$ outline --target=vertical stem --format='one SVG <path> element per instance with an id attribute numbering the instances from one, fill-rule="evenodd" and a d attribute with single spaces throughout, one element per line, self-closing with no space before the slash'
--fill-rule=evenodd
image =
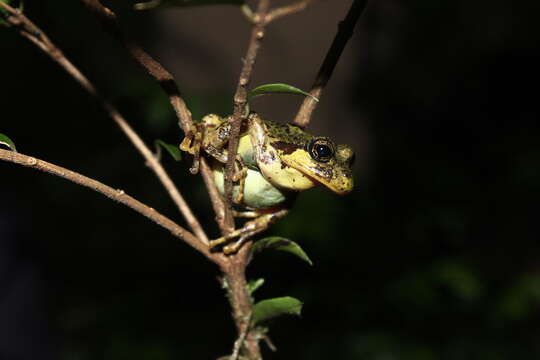
<path id="1" fill-rule="evenodd" d="M 242 348 L 242 355 L 251 360 L 258 360 L 262 359 L 259 346 L 259 339 L 253 336 L 249 328 L 250 324 L 253 305 L 252 300 L 247 288 L 247 282 L 245 272 L 247 265 L 247 260 L 252 247 L 248 244 L 242 248 L 238 254 L 230 258 L 230 262 L 223 269 L 227 286 L 228 297 L 232 308 L 232 313 L 238 333 L 239 337 L 246 333 Z"/>
<path id="2" fill-rule="evenodd" d="M 234 103 L 233 118 L 231 122 L 231 129 L 228 147 L 228 159 L 225 174 L 225 190 L 226 200 L 225 223 L 234 229 L 234 221 L 231 210 L 233 186 L 232 176 L 234 172 L 237 150 L 241 126 L 246 117 L 245 108 L 247 101 L 247 88 L 262 39 L 265 33 L 266 17 L 270 4 L 270 0 L 260 0 L 258 8 L 254 18 L 255 24 L 252 30 L 248 47 L 239 79 L 236 92 L 234 98 Z"/>

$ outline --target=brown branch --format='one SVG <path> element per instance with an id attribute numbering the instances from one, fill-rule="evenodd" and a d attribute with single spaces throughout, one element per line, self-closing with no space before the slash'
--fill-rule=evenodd
<path id="1" fill-rule="evenodd" d="M 18 29 L 20 34 L 32 42 L 47 54 L 56 62 L 83 87 L 86 91 L 99 101 L 100 104 L 121 129 L 128 138 L 145 159 L 149 167 L 156 175 L 175 203 L 188 224 L 192 230 L 203 243 L 208 244 L 208 238 L 201 226 L 188 205 L 158 160 L 115 107 L 98 92 L 96 88 L 84 74 L 72 63 L 67 58 L 57 46 L 47 37 L 45 33 L 34 24 L 24 15 L 1 1 L 0 6 L 9 12 L 10 16 L 6 20 Z"/>
<path id="2" fill-rule="evenodd" d="M 308 5 L 315 0 L 302 0 L 295 3 L 271 10 L 266 17 L 266 23 L 269 23 L 282 17 L 304 10 Z"/>
<path id="3" fill-rule="evenodd" d="M 208 246 L 203 243 L 191 233 L 160 213 L 128 195 L 122 189 L 115 189 L 95 180 L 70 170 L 39 159 L 12 151 L 0 149 L 0 160 L 17 164 L 55 175 L 63 178 L 100 193 L 120 203 L 129 207 L 152 221 L 158 225 L 170 231 L 176 237 L 181 239 L 204 255 L 213 262 L 218 262 L 215 256 L 209 252 Z"/>
<path id="4" fill-rule="evenodd" d="M 225 205 L 222 197 L 218 190 L 214 180 L 214 177 L 211 169 L 204 158 L 200 158 L 200 168 L 201 174 L 206 186 L 216 217 L 216 221 L 220 228 L 223 235 L 232 230 L 227 228 L 224 221 L 225 216 L 224 213 Z"/>
<path id="5" fill-rule="evenodd" d="M 324 88 L 327 84 L 348 41 L 352 36 L 356 23 L 363 12 L 367 4 L 367 0 L 354 0 L 349 11 L 344 20 L 339 23 L 338 31 L 318 73 L 309 93 L 313 96 L 320 99 Z M 305 127 L 309 124 L 312 114 L 318 103 L 311 97 L 305 97 L 303 102 L 293 122 L 295 124 L 301 127 Z"/>
<path id="6" fill-rule="evenodd" d="M 176 114 L 180 126 L 185 134 L 189 131 L 193 123 L 191 114 L 171 73 L 162 66 L 159 62 L 154 59 L 135 42 L 124 34 L 119 25 L 117 15 L 110 9 L 102 5 L 99 0 L 81 0 L 85 5 L 95 13 L 103 25 L 106 31 L 120 42 L 128 51 L 132 56 L 147 72 L 151 76 L 156 80 L 168 96 L 172 107 Z M 224 223 L 224 203 L 215 185 L 212 173 L 205 159 L 201 159 L 201 173 L 209 194 L 213 208 L 216 214 L 216 219 L 223 233 L 233 230 Z"/>
<path id="7" fill-rule="evenodd" d="M 233 316 L 237 329 L 238 337 L 233 347 L 233 355 L 238 352 L 237 347 L 239 347 L 243 350 L 243 354 L 247 359 L 254 360 L 262 359 L 260 353 L 259 342 L 260 340 L 255 332 L 251 327 L 251 321 L 253 305 L 252 300 L 247 288 L 247 282 L 245 272 L 251 250 L 251 242 L 242 247 L 238 253 L 229 257 L 229 262 L 222 265 L 222 270 L 225 274 L 224 279 L 228 294 L 229 301 L 233 311 Z"/>
<path id="8" fill-rule="evenodd" d="M 234 229 L 234 221 L 231 209 L 232 202 L 233 184 L 232 178 L 234 173 L 239 136 L 242 123 L 246 119 L 247 89 L 255 61 L 263 38 L 265 33 L 266 18 L 270 4 L 270 0 L 260 0 L 257 11 L 254 16 L 254 25 L 251 34 L 243 65 L 234 97 L 234 105 L 233 118 L 231 122 L 231 128 L 228 145 L 228 156 L 225 174 L 225 187 L 226 200 L 225 223 Z"/>
<path id="9" fill-rule="evenodd" d="M 242 123 L 246 119 L 247 89 L 261 42 L 265 34 L 266 17 L 270 6 L 270 0 L 260 0 L 256 12 L 253 17 L 254 23 L 244 61 L 239 78 L 237 87 L 234 97 L 234 108 L 228 147 L 228 156 L 225 174 L 225 192 L 226 196 L 225 223 L 234 229 L 234 221 L 232 213 L 232 199 L 233 185 L 232 178 L 234 174 L 237 150 Z M 259 339 L 250 327 L 250 321 L 253 305 L 251 297 L 247 289 L 247 282 L 245 273 L 252 245 L 248 243 L 242 247 L 238 253 L 228 257 L 226 262 L 222 264 L 221 268 L 224 273 L 224 281 L 226 282 L 228 295 L 233 312 L 233 316 L 238 332 L 238 337 L 233 350 L 233 356 L 237 356 L 241 347 L 242 353 L 247 359 L 257 360 L 261 358 L 259 343 Z"/>

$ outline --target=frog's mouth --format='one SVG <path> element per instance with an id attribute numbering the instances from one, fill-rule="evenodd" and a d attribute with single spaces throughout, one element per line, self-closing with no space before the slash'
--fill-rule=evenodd
<path id="1" fill-rule="evenodd" d="M 294 159 L 288 159 L 287 165 L 302 173 L 306 177 L 310 179 L 315 185 L 322 185 L 334 192 L 340 195 L 344 195 L 350 193 L 354 187 L 354 183 L 352 175 L 349 169 L 332 168 L 331 166 L 324 166 L 327 164 L 316 164 L 312 163 L 306 164 L 302 162 L 295 161 Z"/>

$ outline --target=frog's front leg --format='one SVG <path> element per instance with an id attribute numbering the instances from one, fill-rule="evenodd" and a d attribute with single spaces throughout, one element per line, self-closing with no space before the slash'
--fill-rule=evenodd
<path id="1" fill-rule="evenodd" d="M 191 126 L 179 147 L 183 151 L 187 152 L 194 157 L 192 166 L 189 171 L 193 174 L 197 174 L 199 170 L 200 164 L 200 150 L 202 145 L 202 141 L 204 134 L 204 124 L 192 124 Z"/>
<path id="2" fill-rule="evenodd" d="M 180 149 L 194 156 L 194 161 L 190 171 L 193 175 L 199 171 L 200 157 L 200 153 L 201 149 L 222 163 L 226 163 L 227 155 L 225 145 L 228 141 L 230 125 L 227 120 L 220 117 L 214 114 L 209 114 L 199 122 L 192 124 L 187 132 L 185 137 L 180 145 Z"/>
<path id="3" fill-rule="evenodd" d="M 265 230 L 272 224 L 283 217 L 288 213 L 288 209 L 282 209 L 271 213 L 267 213 L 259 216 L 253 220 L 246 222 L 243 227 L 215 240 L 211 241 L 209 245 L 211 249 L 221 244 L 228 243 L 233 239 L 238 237 L 238 240 L 223 247 L 223 252 L 226 254 L 236 253 L 244 243 L 248 241 L 252 236 Z"/>

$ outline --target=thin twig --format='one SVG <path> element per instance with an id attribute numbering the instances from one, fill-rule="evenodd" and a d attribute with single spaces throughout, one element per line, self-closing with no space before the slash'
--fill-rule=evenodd
<path id="1" fill-rule="evenodd" d="M 191 114 L 171 73 L 145 51 L 134 41 L 126 36 L 121 29 L 119 25 L 117 16 L 113 11 L 101 4 L 100 0 L 82 0 L 84 4 L 96 14 L 101 21 L 106 31 L 120 42 L 129 52 L 132 56 L 147 72 L 151 76 L 156 80 L 168 96 L 172 107 L 176 114 L 180 126 L 185 134 L 189 131 L 193 123 Z M 216 219 L 223 234 L 233 229 L 224 224 L 224 203 L 215 185 L 212 173 L 205 159 L 201 159 L 201 173 L 208 191 L 212 205 L 216 214 Z"/>
<path id="2" fill-rule="evenodd" d="M 245 110 L 247 101 L 247 86 L 250 80 L 256 58 L 263 38 L 265 33 L 266 18 L 270 4 L 270 0 L 260 0 L 257 11 L 254 16 L 254 25 L 252 30 L 248 47 L 246 54 L 243 60 L 243 64 L 234 98 L 234 108 L 228 145 L 228 156 L 225 174 L 225 187 L 226 200 L 225 223 L 234 228 L 234 221 L 231 209 L 232 200 L 233 184 L 232 178 L 234 173 L 238 143 L 241 126 L 247 115 Z"/>
<path id="3" fill-rule="evenodd" d="M 12 151 L 0 149 L 0 160 L 25 166 L 61 177 L 80 185 L 89 188 L 106 196 L 120 203 L 129 207 L 164 228 L 168 230 L 176 237 L 181 239 L 204 255 L 212 261 L 217 263 L 216 258 L 209 251 L 208 247 L 191 233 L 160 213 L 128 195 L 122 189 L 115 189 L 95 180 L 82 175 L 73 171 L 33 157 Z"/>
<path id="4" fill-rule="evenodd" d="M 201 226 L 188 205 L 166 172 L 161 164 L 139 136 L 131 127 L 115 107 L 98 92 L 95 86 L 90 81 L 62 52 L 46 35 L 41 29 L 40 29 L 23 14 L 4 3 L 0 1 L 0 5 L 9 12 L 11 16 L 7 18 L 7 21 L 18 28 L 20 34 L 32 42 L 47 54 L 65 70 L 69 74 L 91 95 L 96 98 L 105 110 L 121 129 L 145 159 L 150 169 L 154 172 L 177 206 L 192 230 L 203 243 L 208 244 L 208 238 Z"/>
<path id="5" fill-rule="evenodd" d="M 349 11 L 344 20 L 339 23 L 338 31 L 318 73 L 309 93 L 314 97 L 310 97 L 305 97 L 303 102 L 293 122 L 295 124 L 301 127 L 305 127 L 309 124 L 312 114 L 318 103 L 313 98 L 320 98 L 325 87 L 331 77 L 337 63 L 348 41 L 352 36 L 356 23 L 363 12 L 367 4 L 367 0 L 354 0 Z"/>
<path id="6" fill-rule="evenodd" d="M 315 0 L 302 0 L 295 3 L 271 10 L 268 14 L 266 18 L 266 23 L 269 23 L 282 17 L 304 10 L 308 5 Z"/>
<path id="7" fill-rule="evenodd" d="M 209 195 L 216 217 L 216 221 L 222 231 L 223 235 L 233 230 L 226 227 L 224 221 L 224 213 L 225 205 L 222 197 L 218 190 L 214 180 L 214 177 L 211 169 L 207 163 L 206 159 L 202 158 L 200 160 L 200 170 L 207 189 L 209 193 Z"/>

